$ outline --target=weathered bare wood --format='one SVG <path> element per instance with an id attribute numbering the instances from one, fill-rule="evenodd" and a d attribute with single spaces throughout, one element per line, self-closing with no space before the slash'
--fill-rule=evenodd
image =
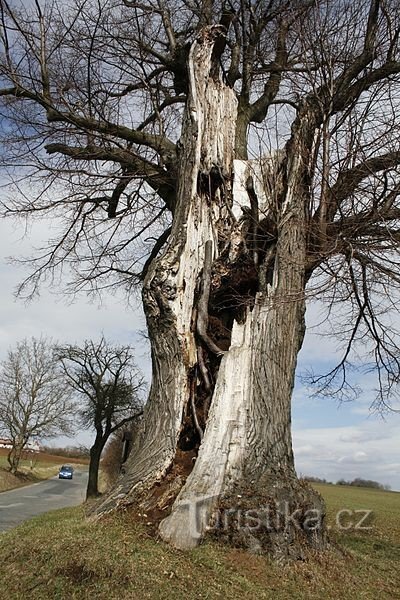
<path id="1" fill-rule="evenodd" d="M 216 256 L 218 234 L 215 228 L 215 216 L 211 212 L 208 195 L 200 196 L 197 185 L 200 173 L 209 173 L 216 164 L 222 173 L 231 174 L 232 168 L 237 101 L 233 91 L 223 87 L 220 81 L 210 78 L 212 48 L 214 38 L 211 29 L 190 49 L 189 68 L 191 87 L 182 131 L 176 207 L 170 236 L 163 253 L 154 259 L 148 270 L 144 283 L 143 300 L 152 347 L 153 382 L 144 416 L 142 429 L 126 465 L 126 473 L 109 496 L 105 498 L 97 510 L 97 515 L 113 510 L 119 505 L 133 502 L 140 503 L 155 483 L 161 480 L 171 465 L 177 449 L 185 407 L 190 400 L 190 374 L 198 359 L 196 338 L 191 324 L 196 293 L 196 283 L 204 267 L 206 246 Z M 221 202 L 221 211 L 226 203 Z"/>
<path id="2" fill-rule="evenodd" d="M 324 515 L 323 504 L 316 494 L 301 487 L 295 474 L 290 431 L 290 400 L 293 388 L 295 367 L 304 332 L 304 303 L 306 240 L 304 230 L 305 208 L 303 183 L 314 123 L 312 110 L 306 109 L 294 128 L 289 145 L 293 159 L 286 163 L 279 218 L 279 236 L 275 250 L 275 265 L 279 265 L 269 286 L 257 294 L 254 307 L 247 310 L 244 322 L 233 324 L 230 349 L 223 357 L 218 372 L 205 432 L 195 465 L 173 506 L 171 514 L 159 525 L 162 538 L 182 549 L 194 548 L 203 538 L 223 503 L 235 511 L 238 499 L 251 493 L 255 500 L 249 500 L 247 507 L 256 512 L 262 503 L 279 504 L 286 496 L 295 508 L 307 503 Z M 284 531 L 278 528 L 257 540 L 259 550 L 264 551 L 268 546 L 277 555 L 300 555 L 302 541 L 308 537 L 306 531 L 299 535 L 298 544 L 288 540 Z M 325 536 L 322 524 L 310 543 L 319 549 L 325 546 Z M 236 532 L 231 529 L 227 535 L 234 539 L 245 536 L 249 545 L 255 541 L 251 533 Z M 252 193 L 251 186 L 247 185 L 247 192 Z M 269 265 L 273 255 L 266 257 Z"/>
<path id="3" fill-rule="evenodd" d="M 210 379 L 208 371 L 204 361 L 204 356 L 202 348 L 200 344 L 197 349 L 198 364 L 200 369 L 200 371 L 203 381 L 205 390 L 209 393 L 211 389 Z"/>
<path id="4" fill-rule="evenodd" d="M 213 245 L 211 240 L 207 240 L 205 244 L 204 255 L 204 262 L 201 281 L 201 290 L 198 303 L 197 322 L 197 332 L 201 340 L 206 344 L 210 351 L 219 356 L 223 355 L 223 351 L 215 344 L 208 334 L 208 307 L 211 283 L 211 271 L 213 256 Z"/>
<path id="5" fill-rule="evenodd" d="M 196 391 L 195 393 L 196 386 L 196 382 L 195 378 L 193 378 L 191 386 L 190 395 L 190 402 L 192 415 L 194 422 L 195 428 L 198 433 L 201 441 L 203 438 L 204 432 L 200 425 L 197 414 L 195 401 Z"/>

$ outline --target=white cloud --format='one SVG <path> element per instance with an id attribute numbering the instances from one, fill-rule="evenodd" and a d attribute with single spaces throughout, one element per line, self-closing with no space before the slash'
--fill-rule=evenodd
<path id="1" fill-rule="evenodd" d="M 313 453 L 313 446 L 309 444 L 308 445 L 300 446 L 299 445 L 296 449 L 296 457 L 306 456 L 306 457 Z"/>
<path id="2" fill-rule="evenodd" d="M 123 293 L 105 294 L 103 304 L 97 303 L 82 295 L 74 301 L 54 293 L 61 291 L 56 289 L 43 288 L 39 297 L 28 303 L 14 298 L 14 291 L 24 276 L 24 271 L 17 266 L 8 263 L 5 257 L 11 254 L 21 256 L 31 251 L 31 242 L 27 239 L 18 240 L 18 232 L 11 229 L 8 222 L 3 220 L 0 224 L 0 277 L 2 286 L 0 300 L 0 358 L 4 356 L 5 351 L 17 341 L 25 337 L 44 335 L 60 341 L 79 342 L 86 338 L 96 338 L 103 332 L 110 340 L 125 343 L 135 342 L 138 346 L 138 360 L 146 349 L 146 342 L 137 336 L 137 331 L 144 329 L 144 318 L 139 306 L 135 309 L 127 306 Z M 45 225 L 35 228 L 35 238 L 45 237 Z M 148 358 L 141 361 L 148 367 Z"/>
<path id="3" fill-rule="evenodd" d="M 400 415 L 393 414 L 391 419 L 386 420 L 364 421 L 357 425 L 337 427 L 324 427 L 312 429 L 295 429 L 293 433 L 294 448 L 297 468 L 298 472 L 304 475 L 313 475 L 332 481 L 336 481 L 341 478 L 350 479 L 358 477 L 376 480 L 383 484 L 389 484 L 394 489 L 400 490 L 399 448 L 400 430 Z"/>

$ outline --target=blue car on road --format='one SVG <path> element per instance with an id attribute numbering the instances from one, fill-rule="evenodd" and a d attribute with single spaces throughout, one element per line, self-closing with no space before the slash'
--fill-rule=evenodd
<path id="1" fill-rule="evenodd" d="M 72 479 L 73 477 L 73 469 L 71 466 L 63 465 L 60 470 L 58 475 L 59 479 Z"/>

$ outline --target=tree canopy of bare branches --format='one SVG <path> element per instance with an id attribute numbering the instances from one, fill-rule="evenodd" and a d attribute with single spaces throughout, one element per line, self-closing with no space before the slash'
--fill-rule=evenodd
<path id="1" fill-rule="evenodd" d="M 383 380 L 397 365 L 395 342 L 380 319 L 379 303 L 400 280 L 397 272 L 399 127 L 396 91 L 400 72 L 398 56 L 399 18 L 395 0 L 354 3 L 346 0 L 310 2 L 197 2 L 152 0 L 146 3 L 110 1 L 99 4 L 87 0 L 25 5 L 1 1 L 2 26 L 1 89 L 4 145 L 1 159 L 13 182 L 10 193 L 2 195 L 5 213 L 28 217 L 44 215 L 60 220 L 59 233 L 35 259 L 33 271 L 20 289 L 29 296 L 36 290 L 40 280 L 68 263 L 76 277 L 70 282 L 73 290 L 101 288 L 121 284 L 129 289 L 142 282 L 150 264 L 167 240 L 176 202 L 181 123 L 189 85 L 188 56 L 190 45 L 202 27 L 217 22 L 224 32 L 215 48 L 225 81 L 234 89 L 238 99 L 238 125 L 236 129 L 236 159 L 282 147 L 290 137 L 286 126 L 300 121 L 300 115 L 312 107 L 313 121 L 308 142 L 311 148 L 307 176 L 311 191 L 307 207 L 308 248 L 307 273 L 322 297 L 348 304 L 347 320 L 355 325 L 347 330 L 348 343 L 370 337 Z M 389 375 L 386 390 L 394 384 Z"/>
<path id="2" fill-rule="evenodd" d="M 18 343 L 14 349 L 9 350 L 6 359 L 1 363 L 0 378 L 0 432 L 12 441 L 12 446 L 8 458 L 11 472 L 16 473 L 24 450 L 29 441 L 42 437 L 49 438 L 65 433 L 70 433 L 73 408 L 70 394 L 66 391 L 64 382 L 53 353 L 53 349 L 50 341 L 43 338 L 37 339 L 33 338 Z"/>
<path id="3" fill-rule="evenodd" d="M 123 285 L 129 292 L 141 286 L 152 348 L 153 382 L 144 419 L 142 445 L 134 451 L 125 481 L 102 506 L 102 512 L 117 506 L 121 497 L 140 499 L 176 465 L 177 450 L 196 453 L 196 462 L 175 501 L 171 515 L 160 524 L 161 536 L 180 547 L 191 547 L 205 534 L 216 500 L 211 501 L 202 518 L 198 536 L 181 516 L 194 496 L 234 500 L 253 472 L 254 497 L 272 481 L 281 482 L 272 489 L 292 488 L 293 508 L 304 500 L 294 472 L 290 433 L 290 403 L 298 352 L 303 342 L 305 301 L 311 296 L 324 300 L 329 312 L 339 308 L 344 320 L 336 328 L 344 343 L 343 361 L 319 382 L 321 392 L 334 388 L 345 395 L 349 389 L 346 371 L 353 347 L 366 350 L 378 378 L 378 407 L 386 407 L 399 380 L 399 335 L 394 325 L 399 287 L 400 150 L 399 146 L 400 18 L 397 0 L 190 0 L 108 1 L 78 0 L 23 5 L 1 0 L 0 91 L 3 139 L 1 160 L 10 187 L 3 199 L 4 214 L 23 218 L 46 216 L 58 224 L 57 234 L 32 262 L 33 271 L 19 291 L 32 296 L 41 280 L 69 267 L 71 290 L 92 290 Z M 279 533 L 265 547 L 293 549 Z M 230 454 L 231 441 L 239 448 Z"/>
<path id="4" fill-rule="evenodd" d="M 86 428 L 94 429 L 96 434 L 94 442 L 90 450 L 90 459 L 87 497 L 94 497 L 98 495 L 98 473 L 102 451 L 110 435 L 142 414 L 145 385 L 143 377 L 135 365 L 131 348 L 127 346 L 118 346 L 108 343 L 102 336 L 99 342 L 85 341 L 82 346 L 69 345 L 57 348 L 56 354 L 62 365 L 66 383 L 77 400 L 77 414 L 80 425 Z"/>

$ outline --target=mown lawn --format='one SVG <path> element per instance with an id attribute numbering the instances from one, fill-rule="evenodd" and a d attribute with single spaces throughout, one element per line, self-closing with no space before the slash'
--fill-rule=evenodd
<path id="1" fill-rule="evenodd" d="M 82 507 L 53 512 L 26 523 L 0 537 L 0 595 L 14 600 L 37 599 L 142 599 L 168 600 L 226 599 L 353 599 L 398 598 L 400 587 L 400 494 L 326 485 L 317 487 L 327 501 L 333 544 L 330 552 L 312 556 L 306 561 L 282 566 L 262 557 L 208 543 L 189 553 L 182 553 L 151 537 L 143 526 L 133 523 L 129 513 L 109 517 L 97 522 L 86 521 Z M 338 531 L 335 523 L 337 510 L 373 509 L 372 529 Z M 355 512 L 344 513 L 348 520 Z"/>

